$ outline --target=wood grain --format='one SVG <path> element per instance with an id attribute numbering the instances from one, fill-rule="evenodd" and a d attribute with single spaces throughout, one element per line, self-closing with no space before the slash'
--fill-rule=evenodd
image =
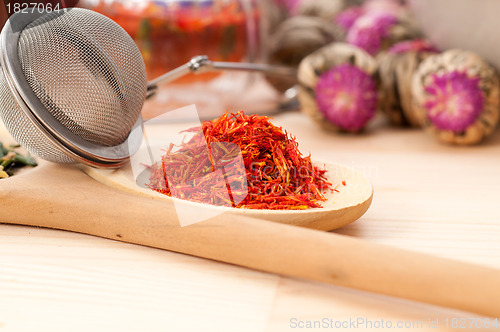
<path id="1" fill-rule="evenodd" d="M 289 114 L 276 120 L 297 136 L 304 151 L 310 150 L 318 158 L 333 160 L 358 168 L 370 176 L 377 192 L 372 208 L 361 220 L 338 231 L 371 241 L 476 263 L 497 267 L 500 260 L 499 235 L 499 212 L 496 206 L 498 177 L 496 167 L 499 157 L 498 134 L 486 145 L 470 149 L 456 148 L 439 145 L 419 131 L 402 131 L 381 127 L 374 128 L 370 136 L 335 136 L 319 132 L 299 114 Z M 333 316 L 353 317 L 374 305 L 382 310 L 368 310 L 370 317 L 391 317 L 410 318 L 458 315 L 464 316 L 463 313 L 441 311 L 434 308 L 399 302 L 363 294 L 347 294 L 340 290 L 288 279 L 281 279 L 270 315 L 271 330 L 290 330 L 288 322 L 290 316 L 299 316 L 304 319 L 320 317 L 331 310 Z M 59 261 L 56 254 L 54 261 L 59 262 L 52 270 L 60 270 L 63 275 L 71 273 L 61 268 L 61 262 L 71 259 L 62 257 Z M 25 233 L 10 232 L 22 248 L 22 239 L 26 239 Z M 104 256 L 103 261 L 120 267 L 120 263 Z M 35 268 L 33 273 L 45 281 L 44 273 Z M 13 302 L 15 309 L 27 301 Z M 20 260 L 18 266 L 29 266 L 26 261 Z M 28 247 L 37 248 L 36 243 L 27 243 Z M 56 247 L 48 245 L 53 253 L 57 252 Z M 345 308 L 343 300 L 334 300 L 338 297 L 348 302 Z M 305 298 L 310 305 L 301 305 Z M 325 308 L 325 301 L 334 303 Z M 11 270 L 10 276 L 20 276 Z M 2 248 L 9 248 L 2 240 Z M 96 257 L 88 259 L 89 263 L 95 261 Z M 6 298 L 13 299 L 14 292 Z M 78 299 L 82 299 L 82 295 L 74 295 Z M 143 298 L 139 294 L 135 300 Z M 148 311 L 140 311 L 143 316 Z M 118 253 L 113 257 L 122 257 Z M 68 244 L 62 246 L 68 249 Z M 12 282 L 6 284 L 12 287 Z"/>

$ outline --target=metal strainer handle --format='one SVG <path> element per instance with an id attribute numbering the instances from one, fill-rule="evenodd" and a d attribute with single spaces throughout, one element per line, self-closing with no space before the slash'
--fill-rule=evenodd
<path id="1" fill-rule="evenodd" d="M 243 71 L 262 72 L 268 75 L 279 76 L 288 76 L 296 79 L 297 72 L 296 69 L 291 67 L 267 64 L 236 62 L 218 62 L 212 61 L 205 55 L 192 57 L 189 62 L 158 77 L 148 82 L 148 87 L 147 98 L 153 96 L 161 85 L 171 82 L 190 73 L 200 73 L 212 71 Z"/>
<path id="2" fill-rule="evenodd" d="M 153 95 L 160 85 L 174 80 L 190 73 L 224 70 L 259 71 L 271 75 L 283 75 L 295 77 L 295 69 L 263 64 L 220 62 L 212 62 L 205 56 L 194 57 L 186 64 L 171 71 L 148 83 L 143 59 L 137 46 L 129 35 L 115 22 L 101 14 L 81 8 L 74 9 L 49 12 L 30 11 L 13 15 L 5 25 L 0 36 L 0 114 L 13 137 L 32 153 L 46 160 L 65 163 L 80 162 L 91 166 L 109 168 L 119 167 L 125 163 L 133 152 L 139 148 L 142 136 L 136 128 L 140 128 L 142 123 L 140 115 L 145 98 Z"/>

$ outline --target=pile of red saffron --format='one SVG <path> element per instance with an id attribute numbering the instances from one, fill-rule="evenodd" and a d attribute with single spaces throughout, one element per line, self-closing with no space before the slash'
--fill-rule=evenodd
<path id="1" fill-rule="evenodd" d="M 327 200 L 324 195 L 333 185 L 325 177 L 326 170 L 313 165 L 309 156 L 304 157 L 298 149 L 298 142 L 281 128 L 272 124 L 268 117 L 255 115 L 246 116 L 243 111 L 233 114 L 226 113 L 221 117 L 212 121 L 205 121 L 201 126 L 186 130 L 194 134 L 192 138 L 174 150 L 174 144 L 170 145 L 161 161 L 152 166 L 152 172 L 148 186 L 152 189 L 164 194 L 192 201 L 220 206 L 230 206 L 240 208 L 283 210 L 316 208 L 321 207 L 320 202 Z"/>

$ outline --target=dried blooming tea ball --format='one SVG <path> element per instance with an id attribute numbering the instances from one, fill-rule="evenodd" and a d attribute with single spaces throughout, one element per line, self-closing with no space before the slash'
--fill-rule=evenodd
<path id="1" fill-rule="evenodd" d="M 406 6 L 400 1 L 396 0 L 366 0 L 363 4 L 363 8 L 367 11 L 380 11 L 390 13 L 397 15 L 401 14 L 403 12 L 408 10 Z"/>
<path id="2" fill-rule="evenodd" d="M 405 15 L 406 7 L 401 5 L 400 1 L 392 0 L 367 0 L 362 5 L 356 6 L 348 7 L 343 10 L 335 15 L 334 22 L 345 30 L 349 30 L 359 18 L 367 13 L 383 13 L 388 14 L 392 16 L 397 17 L 401 15 Z"/>
<path id="3" fill-rule="evenodd" d="M 406 125 L 416 127 L 420 127 L 420 122 L 413 109 L 414 105 L 411 90 L 411 84 L 413 75 L 423 60 L 433 54 L 437 53 L 436 49 L 428 40 L 417 39 L 410 41 L 404 41 L 396 44 L 387 51 L 382 52 L 377 56 L 378 68 L 378 74 L 380 82 L 379 97 L 379 109 L 386 114 L 391 122 L 396 125 Z"/>
<path id="4" fill-rule="evenodd" d="M 350 44 L 355 45 L 363 49 L 372 55 L 376 55 L 379 52 L 387 49 L 394 44 L 403 40 L 414 39 L 420 37 L 420 32 L 415 21 L 407 7 L 399 1 L 393 0 L 369 0 L 357 8 L 349 8 L 338 14 L 334 20 L 347 31 L 346 42 Z"/>
<path id="5" fill-rule="evenodd" d="M 372 55 L 374 55 L 381 51 L 385 50 L 394 44 L 401 41 L 418 38 L 421 34 L 413 18 L 405 7 L 394 1 L 379 1 L 367 2 L 362 8 L 362 13 L 351 25 L 347 32 L 346 38 L 346 42 L 359 47 L 363 49 Z"/>
<path id="6" fill-rule="evenodd" d="M 478 143 L 493 132 L 499 120 L 500 90 L 500 81 L 494 68 L 474 53 L 460 50 L 450 50 L 441 54 L 428 57 L 419 67 L 412 80 L 412 91 L 418 117 L 425 128 L 434 134 L 442 142 L 457 144 L 474 144 Z"/>
<path id="7" fill-rule="evenodd" d="M 269 63 L 274 64 L 285 65 L 293 67 L 298 67 L 303 58 L 318 49 L 332 42 L 342 38 L 342 32 L 334 25 L 318 17 L 296 16 L 286 20 L 280 25 L 275 33 L 271 35 L 268 45 L 269 57 Z M 294 85 L 296 80 L 273 76 L 268 76 L 267 79 L 277 90 L 284 91 Z"/>
<path id="8" fill-rule="evenodd" d="M 265 35 L 268 36 L 275 32 L 278 29 L 279 25 L 289 18 L 297 15 L 298 9 L 302 1 L 303 0 L 274 0 L 272 1 L 262 1 L 258 4 L 261 8 L 261 13 L 263 14 L 261 22 L 261 28 L 266 32 Z"/>
<path id="9" fill-rule="evenodd" d="M 410 52 L 420 52 L 439 53 L 439 50 L 429 41 L 425 39 L 415 39 L 413 40 L 409 40 L 400 42 L 390 47 L 389 53 L 394 54 L 402 54 Z"/>
<path id="10" fill-rule="evenodd" d="M 319 48 L 339 39 L 341 36 L 341 31 L 335 26 L 327 22 L 320 18 L 304 16 L 296 16 L 289 19 L 282 23 L 274 34 L 270 37 L 269 46 L 269 57 L 271 62 L 292 66 L 298 66 L 300 62 L 303 58 Z"/>
<path id="11" fill-rule="evenodd" d="M 299 87 L 299 99 L 302 111 L 309 115 L 322 127 L 329 130 L 357 132 L 363 129 L 368 121 L 374 116 L 377 104 L 377 84 L 373 76 L 376 70 L 376 63 L 375 59 L 362 50 L 354 46 L 342 43 L 333 43 L 322 48 L 306 57 L 300 64 L 298 73 Z"/>
<path id="12" fill-rule="evenodd" d="M 363 6 L 357 6 L 355 7 L 351 7 L 344 10 L 339 13 L 335 16 L 334 21 L 337 25 L 347 31 L 353 26 L 357 19 L 359 19 L 366 12 Z"/>
<path id="13" fill-rule="evenodd" d="M 437 74 L 433 76 L 433 82 L 427 85 L 425 89 L 429 96 L 424 106 L 427 110 L 427 115 L 430 120 L 438 129 L 445 130 L 450 130 L 456 133 L 464 132 L 479 116 L 484 106 L 484 101 L 482 92 L 479 86 L 480 77 L 469 77 L 465 71 L 454 71 L 449 73 Z"/>
<path id="14" fill-rule="evenodd" d="M 375 55 L 382 47 L 382 43 L 383 39 L 388 37 L 390 32 L 391 27 L 396 26 L 397 19 L 394 15 L 380 12 L 376 12 L 374 13 L 368 13 L 363 15 L 355 21 L 349 30 L 346 37 L 346 41 L 351 44 L 361 48 L 370 54 Z"/>
<path id="15" fill-rule="evenodd" d="M 301 4 L 302 0 L 275 0 L 274 2 L 281 8 L 283 8 L 289 16 L 296 14 L 298 10 L 298 8 Z"/>
<path id="16" fill-rule="evenodd" d="M 377 89 L 375 81 L 372 77 L 360 69 L 353 65 L 347 63 L 335 67 L 320 75 L 318 82 L 315 88 L 316 100 L 320 111 L 327 120 L 336 126 L 346 131 L 356 132 L 362 129 L 365 125 L 375 114 L 377 102 Z"/>
<path id="17" fill-rule="evenodd" d="M 362 5 L 363 1 L 361 0 L 303 0 L 298 7 L 298 14 L 308 16 L 320 17 L 332 23 L 337 14 L 346 9 L 350 7 Z"/>

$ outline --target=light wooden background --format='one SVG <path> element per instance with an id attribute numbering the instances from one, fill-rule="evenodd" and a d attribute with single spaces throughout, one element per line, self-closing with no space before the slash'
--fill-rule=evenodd
<path id="1" fill-rule="evenodd" d="M 451 326 L 452 318 L 479 318 L 474 315 L 337 287 L 277 276 L 179 254 L 73 233 L 20 226 L 0 225 L 0 331 L 253 331 L 296 331 L 301 329 L 292 327 L 293 318 L 301 321 L 331 319 L 338 321 L 364 319 L 376 324 L 382 320 L 396 325 L 398 321 L 409 324 L 422 322 L 422 327 L 395 329 L 407 331 L 456 331 Z M 275 117 L 274 121 L 296 136 L 304 153 L 311 152 L 314 158 L 344 164 L 366 173 L 372 180 L 375 191 L 372 207 L 362 219 L 336 232 L 375 242 L 494 267 L 500 268 L 500 132 L 481 146 L 473 147 L 453 147 L 442 145 L 419 130 L 395 129 L 380 121 L 373 125 L 368 133 L 359 136 L 325 133 L 301 113 L 286 113 Z M 351 331 L 372 331 L 376 329 L 362 326 L 340 329 Z M 438 329 L 429 327 L 429 320 L 439 323 Z M 470 330 L 490 331 L 499 329 L 483 329 Z M 446 317 L 450 325 L 446 328 Z"/>

